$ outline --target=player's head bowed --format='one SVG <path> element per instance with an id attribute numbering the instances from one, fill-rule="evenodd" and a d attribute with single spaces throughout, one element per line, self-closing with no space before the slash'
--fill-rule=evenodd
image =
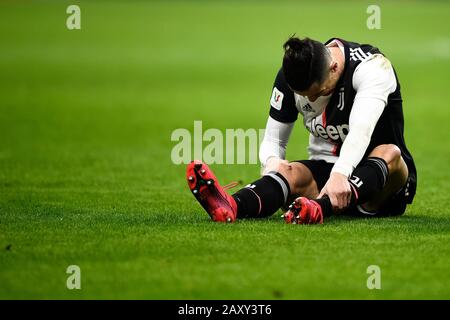
<path id="1" fill-rule="evenodd" d="M 314 100 L 319 96 L 329 94 L 336 84 L 337 77 L 333 77 L 333 73 L 337 70 L 337 64 L 333 59 L 328 48 L 323 44 L 317 41 L 307 38 L 302 39 L 292 36 L 284 43 L 283 47 L 285 52 L 283 58 L 282 69 L 288 84 L 292 90 L 304 96 L 308 96 Z"/>

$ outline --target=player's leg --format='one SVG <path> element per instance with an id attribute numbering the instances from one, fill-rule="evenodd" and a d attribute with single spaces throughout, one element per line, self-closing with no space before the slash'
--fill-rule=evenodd
<path id="1" fill-rule="evenodd" d="M 279 209 L 286 204 L 291 195 L 299 195 L 312 197 L 316 197 L 318 193 L 317 185 L 310 170 L 304 164 L 297 162 L 291 162 L 287 164 L 283 163 L 279 165 L 275 171 L 270 172 L 233 194 L 233 197 L 236 201 L 238 209 L 237 218 L 259 218 L 271 216 Z"/>
<path id="2" fill-rule="evenodd" d="M 406 183 L 408 176 L 408 169 L 402 157 L 399 148 L 392 144 L 386 144 L 375 147 L 367 158 L 363 159 L 352 174 L 350 181 L 352 192 L 352 203 L 350 208 L 357 206 L 366 213 L 375 215 L 378 209 L 382 206 L 398 192 Z M 333 214 L 333 209 L 327 197 L 311 201 L 305 198 L 299 198 L 292 204 L 290 212 L 285 216 L 286 222 L 303 223 L 321 223 L 322 219 L 320 216 L 325 216 Z"/>
<path id="3" fill-rule="evenodd" d="M 368 159 L 373 158 L 379 158 L 384 160 L 388 169 L 388 174 L 383 187 L 368 198 L 369 200 L 361 205 L 360 208 L 367 212 L 375 213 L 389 200 L 406 184 L 408 177 L 408 168 L 401 155 L 400 149 L 396 146 L 392 144 L 387 144 L 385 145 L 381 145 L 377 147 L 369 154 Z"/>
<path id="4" fill-rule="evenodd" d="M 282 164 L 274 171 L 268 173 L 257 180 L 249 184 L 231 196 L 221 187 L 210 168 L 205 164 L 199 161 L 194 161 L 187 166 L 187 178 L 189 187 L 194 195 L 214 221 L 233 221 L 237 218 L 258 218 L 267 217 L 273 214 L 285 204 L 289 196 L 292 194 L 316 197 L 318 193 L 317 185 L 309 169 L 301 163 L 295 162 L 287 164 Z"/>

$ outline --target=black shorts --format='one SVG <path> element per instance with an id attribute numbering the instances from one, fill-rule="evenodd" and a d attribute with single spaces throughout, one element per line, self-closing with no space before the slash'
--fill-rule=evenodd
<path id="1" fill-rule="evenodd" d="M 346 214 L 354 216 L 394 216 L 401 215 L 405 212 L 407 204 L 412 203 L 416 189 L 416 180 L 415 176 L 410 175 L 405 185 L 380 208 L 375 212 L 367 212 L 359 205 L 348 208 L 345 213 Z M 292 162 L 299 162 L 305 165 L 310 170 L 320 192 L 325 185 L 329 177 L 334 164 L 335 163 L 330 163 L 323 160 L 300 160 Z"/>

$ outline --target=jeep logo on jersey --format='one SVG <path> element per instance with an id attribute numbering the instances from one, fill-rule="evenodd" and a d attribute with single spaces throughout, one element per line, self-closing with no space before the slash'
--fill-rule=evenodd
<path id="1" fill-rule="evenodd" d="M 335 141 L 339 140 L 344 141 L 349 131 L 349 124 L 344 124 L 335 126 L 331 125 L 327 125 L 325 128 L 321 123 L 317 123 L 317 118 L 313 118 L 310 123 L 307 124 L 307 128 L 311 133 L 317 137 L 320 137 L 326 140 L 330 139 Z"/>
<path id="2" fill-rule="evenodd" d="M 275 87 L 274 87 L 270 103 L 272 107 L 278 110 L 281 110 L 283 97 L 284 97 L 284 94 Z"/>

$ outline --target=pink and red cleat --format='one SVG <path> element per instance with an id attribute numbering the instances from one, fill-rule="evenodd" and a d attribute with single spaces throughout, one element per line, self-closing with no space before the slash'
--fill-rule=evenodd
<path id="1" fill-rule="evenodd" d="M 223 187 L 219 184 L 217 179 L 210 168 L 204 163 L 198 160 L 194 160 L 187 166 L 186 177 L 190 190 L 209 215 L 213 221 L 220 222 L 233 222 L 236 220 L 237 212 L 237 205 L 233 197 L 226 192 Z"/>
<path id="2" fill-rule="evenodd" d="M 322 210 L 320 206 L 316 201 L 308 199 L 304 197 L 299 197 L 289 206 L 289 210 L 282 216 L 287 224 L 323 224 L 323 217 Z"/>

